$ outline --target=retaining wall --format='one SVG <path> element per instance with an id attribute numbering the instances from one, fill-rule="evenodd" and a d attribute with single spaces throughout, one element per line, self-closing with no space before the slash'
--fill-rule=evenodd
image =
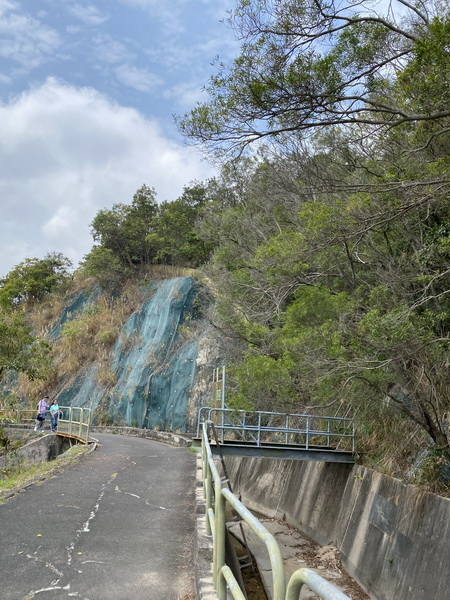
<path id="1" fill-rule="evenodd" d="M 20 448 L 16 451 L 8 454 L 7 463 L 8 467 L 13 467 L 22 464 L 37 464 L 53 460 L 58 456 L 70 448 L 72 442 L 68 438 L 64 438 L 53 434 L 48 434 L 30 442 Z"/>
<path id="2" fill-rule="evenodd" d="M 450 591 L 450 500 L 418 489 L 364 467 L 330 463 L 226 457 L 226 463 L 234 493 L 239 496 L 249 509 L 269 516 L 285 518 L 287 522 L 308 535 L 322 545 L 333 544 L 340 550 L 343 566 L 375 600 L 448 600 Z"/>

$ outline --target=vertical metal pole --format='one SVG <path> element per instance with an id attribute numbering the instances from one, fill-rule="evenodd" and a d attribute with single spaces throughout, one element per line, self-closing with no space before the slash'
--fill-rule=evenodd
<path id="1" fill-rule="evenodd" d="M 210 471 L 208 467 L 207 467 L 204 480 L 206 501 L 206 531 L 207 535 L 211 535 L 212 533 L 210 520 L 208 514 L 209 509 L 212 508 L 212 476 Z"/>
<path id="2" fill-rule="evenodd" d="M 309 445 L 310 429 L 310 418 L 311 417 L 307 416 L 306 425 L 306 449 L 309 449 Z"/>
<path id="3" fill-rule="evenodd" d="M 216 548 L 215 575 L 215 582 L 218 593 L 219 600 L 226 600 L 227 593 L 226 588 L 226 583 L 220 575 L 220 572 L 225 563 L 225 538 L 226 534 L 225 511 L 225 506 L 226 502 L 224 497 L 221 493 L 220 481 L 215 488 L 216 499 L 215 500 L 215 539 L 214 543 Z"/>
<path id="4" fill-rule="evenodd" d="M 90 422 L 91 416 L 91 410 L 90 408 L 86 410 L 88 411 L 87 413 L 88 415 L 87 420 L 86 437 L 86 441 L 90 440 L 89 439 Z"/>
<path id="5" fill-rule="evenodd" d="M 286 415 L 285 428 L 286 428 L 285 439 L 285 443 L 288 444 L 288 438 L 289 420 L 289 415 Z"/>
<path id="6" fill-rule="evenodd" d="M 259 412 L 258 415 L 258 430 L 257 445 L 260 446 L 261 442 L 261 412 Z"/>
<path id="7" fill-rule="evenodd" d="M 222 380 L 221 397 L 222 419 L 222 425 L 221 438 L 222 444 L 224 441 L 224 419 L 225 399 L 225 366 L 223 366 L 222 369 Z"/>

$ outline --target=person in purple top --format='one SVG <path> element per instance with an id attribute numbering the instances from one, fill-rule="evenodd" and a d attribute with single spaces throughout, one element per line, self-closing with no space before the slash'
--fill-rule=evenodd
<path id="1" fill-rule="evenodd" d="M 36 431 L 43 431 L 44 427 L 44 423 L 47 410 L 49 405 L 48 403 L 49 395 L 44 395 L 37 405 L 37 410 L 36 425 L 34 429 Z"/>

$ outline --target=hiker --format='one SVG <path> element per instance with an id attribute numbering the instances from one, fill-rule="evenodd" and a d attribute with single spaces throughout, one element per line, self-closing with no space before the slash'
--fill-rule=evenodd
<path id="1" fill-rule="evenodd" d="M 51 429 L 54 433 L 55 432 L 57 431 L 57 427 L 59 414 L 59 407 L 58 403 L 56 399 L 54 399 L 51 404 L 50 407 L 51 425 Z"/>
<path id="2" fill-rule="evenodd" d="M 34 429 L 36 431 L 44 431 L 44 424 L 47 408 L 48 410 L 48 403 L 49 395 L 44 395 L 37 405 L 36 425 Z"/>

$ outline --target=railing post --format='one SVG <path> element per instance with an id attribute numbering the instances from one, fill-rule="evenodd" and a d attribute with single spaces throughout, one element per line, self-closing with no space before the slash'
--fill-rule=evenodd
<path id="1" fill-rule="evenodd" d="M 205 493 L 206 509 L 206 513 L 212 506 L 212 475 L 207 461 L 206 465 L 205 478 Z M 212 534 L 211 526 L 208 518 L 207 520 L 206 526 L 207 530 L 207 536 Z"/>
<path id="2" fill-rule="evenodd" d="M 260 446 L 261 442 L 261 412 L 259 412 L 258 415 L 258 432 L 257 441 L 257 445 Z"/>
<path id="3" fill-rule="evenodd" d="M 220 577 L 220 571 L 225 561 L 225 521 L 224 500 L 221 496 L 221 486 L 220 481 L 215 481 L 214 490 L 215 501 L 214 502 L 214 521 L 213 544 L 213 581 L 217 591 Z"/>
<path id="4" fill-rule="evenodd" d="M 309 449 L 310 428 L 310 418 L 311 417 L 307 416 L 306 421 L 306 449 Z"/>

